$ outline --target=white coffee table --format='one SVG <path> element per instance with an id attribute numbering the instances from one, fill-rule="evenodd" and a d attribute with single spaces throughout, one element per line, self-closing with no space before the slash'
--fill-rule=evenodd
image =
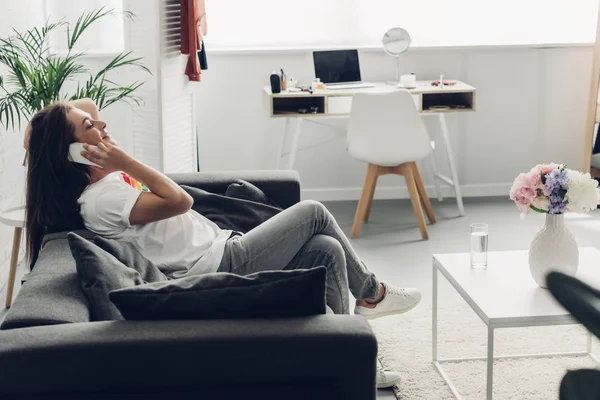
<path id="1" fill-rule="evenodd" d="M 493 380 L 493 359 L 511 358 L 590 355 L 594 360 L 598 361 L 591 351 L 591 335 L 588 336 L 587 351 L 566 353 L 511 355 L 499 356 L 494 354 L 494 330 L 500 328 L 509 328 L 574 324 L 578 323 L 552 296 L 548 290 L 538 287 L 529 272 L 528 251 L 508 251 L 504 252 L 489 252 L 488 257 L 488 267 L 484 270 L 474 270 L 470 268 L 470 253 L 438 254 L 433 256 L 433 322 L 432 331 L 433 363 L 457 399 L 462 398 L 442 367 L 442 363 L 476 360 L 487 360 L 487 399 L 492 400 Z M 438 337 L 437 333 L 438 271 L 444 276 L 481 319 L 488 329 L 487 357 L 443 359 L 438 358 Z M 595 248 L 580 248 L 580 258 L 577 276 L 593 286 L 600 287 L 600 251 Z"/>

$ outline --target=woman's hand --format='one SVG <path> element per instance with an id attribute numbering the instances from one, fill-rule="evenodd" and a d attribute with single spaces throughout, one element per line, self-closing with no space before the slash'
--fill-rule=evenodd
<path id="1" fill-rule="evenodd" d="M 103 172 L 110 173 L 117 171 L 126 171 L 127 167 L 134 159 L 119 147 L 111 143 L 110 139 L 108 140 L 104 140 L 98 144 L 97 150 L 93 148 L 88 144 L 84 144 L 83 146 L 85 150 L 81 152 L 82 156 L 91 161 L 101 166 Z"/>

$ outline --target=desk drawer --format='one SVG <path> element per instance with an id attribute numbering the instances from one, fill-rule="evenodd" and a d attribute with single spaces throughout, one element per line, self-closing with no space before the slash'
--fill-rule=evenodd
<path id="1" fill-rule="evenodd" d="M 331 96 L 327 98 L 328 104 L 328 109 L 327 114 L 349 114 L 351 110 L 352 96 Z"/>
<path id="2" fill-rule="evenodd" d="M 352 96 L 331 96 L 327 98 L 328 103 L 328 107 L 327 114 L 349 114 L 351 110 L 352 100 Z M 421 99 L 421 95 L 412 95 L 413 100 L 416 106 L 417 110 L 421 111 L 421 105 L 420 103 Z"/>

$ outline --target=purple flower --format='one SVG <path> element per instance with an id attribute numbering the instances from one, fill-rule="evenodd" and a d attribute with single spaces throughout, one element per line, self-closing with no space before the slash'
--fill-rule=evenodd
<path id="1" fill-rule="evenodd" d="M 564 190 L 557 184 L 550 194 L 549 196 L 550 204 L 548 211 L 549 214 L 563 214 L 566 210 L 567 204 L 564 200 L 564 198 L 566 191 Z M 555 182 L 559 181 L 555 178 Z"/>
<path id="2" fill-rule="evenodd" d="M 566 170 L 555 169 L 550 173 L 546 175 L 546 179 L 545 184 L 546 187 L 549 191 L 554 192 L 560 189 L 567 185 L 568 181 L 568 176 Z"/>
<path id="3" fill-rule="evenodd" d="M 564 198 L 562 193 L 561 195 L 560 189 L 556 190 L 554 190 L 550 193 L 549 198 L 550 202 L 552 203 L 556 203 L 563 202 Z"/>
<path id="4" fill-rule="evenodd" d="M 568 205 L 564 202 L 558 202 L 554 203 L 551 203 L 548 209 L 548 213 L 551 214 L 561 214 L 565 213 L 567 206 Z"/>

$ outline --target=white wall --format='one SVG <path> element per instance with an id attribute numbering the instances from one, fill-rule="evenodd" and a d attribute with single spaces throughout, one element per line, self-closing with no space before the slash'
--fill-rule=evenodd
<path id="1" fill-rule="evenodd" d="M 517 174 L 528 170 L 538 162 L 563 162 L 578 170 L 581 165 L 586 108 L 592 57 L 592 46 L 542 49 L 529 48 L 429 49 L 412 49 L 402 57 L 402 73 L 415 72 L 418 79 L 434 79 L 443 73 L 446 79 L 461 79 L 477 88 L 477 112 L 468 114 L 454 114 L 447 117 L 461 184 L 465 196 L 507 195 L 510 185 Z M 285 122 L 280 119 L 269 119 L 265 108 L 262 87 L 267 84 L 270 71 L 281 68 L 302 82 L 309 82 L 314 76 L 311 52 L 212 53 L 208 48 L 209 69 L 202 74 L 202 84 L 196 85 L 200 170 L 274 169 Z M 345 151 L 345 119 L 333 120 L 320 119 L 328 126 L 306 122 L 295 166 L 301 176 L 304 198 L 323 199 L 358 199 L 367 166 L 350 158 Z M 380 51 L 363 51 L 360 55 L 363 79 L 369 81 L 390 81 L 395 75 L 395 61 Z M 375 198 L 407 197 L 401 178 L 386 175 L 380 179 Z M 440 141 L 437 120 L 427 116 L 426 122 L 433 137 Z M 432 182 L 428 163 L 420 163 L 423 177 L 428 185 Z M 439 169 L 446 167 L 444 153 L 436 154 Z"/>

